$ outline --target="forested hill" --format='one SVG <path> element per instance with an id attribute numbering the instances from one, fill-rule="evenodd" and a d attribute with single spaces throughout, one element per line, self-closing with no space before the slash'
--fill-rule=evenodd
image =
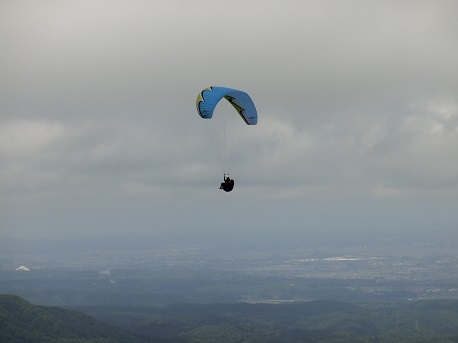
<path id="1" fill-rule="evenodd" d="M 375 303 L 346 303 L 328 300 L 319 300 L 310 302 L 273 304 L 254 304 L 242 303 L 220 304 L 174 304 L 159 308 L 147 307 L 130 307 L 126 308 L 102 307 L 77 308 L 105 322 L 111 323 L 156 342 L 205 343 L 253 343 L 257 342 L 270 343 L 325 343 L 336 342 L 369 343 L 458 343 L 458 301 L 451 300 Z"/>
<path id="2" fill-rule="evenodd" d="M 277 304 L 254 304 L 242 303 L 220 304 L 175 304 L 158 307 L 82 307 L 77 309 L 88 314 L 59 308 L 33 305 L 18 296 L 8 295 L 0 295 L 0 343 L 34 343 L 38 342 L 57 343 L 144 343 L 148 342 L 163 343 L 238 343 L 242 342 L 297 343 L 309 342 L 314 343 L 344 342 L 377 343 L 434 343 L 439 342 L 447 343 L 458 342 L 458 300 L 419 301 L 394 303 L 347 303 L 323 300 L 299 303 Z"/>
<path id="3" fill-rule="evenodd" d="M 85 314 L 74 311 L 53 307 L 49 307 L 33 305 L 22 298 L 12 295 L 0 295 L 0 343 L 45 343 L 116 343 L 143 343 L 146 342 L 120 329 L 108 325 L 96 320 Z"/>

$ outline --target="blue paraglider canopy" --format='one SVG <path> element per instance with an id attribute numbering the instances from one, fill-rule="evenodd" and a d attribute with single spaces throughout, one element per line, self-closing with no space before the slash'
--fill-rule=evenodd
<path id="1" fill-rule="evenodd" d="M 198 114 L 203 118 L 208 119 L 212 118 L 214 110 L 219 101 L 224 98 L 232 105 L 247 125 L 256 125 L 258 117 L 254 103 L 248 94 L 242 91 L 224 87 L 217 87 L 213 86 L 205 89 L 200 92 L 197 97 L 196 104 Z"/>

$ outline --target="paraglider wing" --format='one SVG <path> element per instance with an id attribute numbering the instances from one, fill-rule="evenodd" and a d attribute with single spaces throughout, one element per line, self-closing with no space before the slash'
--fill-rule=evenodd
<path id="1" fill-rule="evenodd" d="M 209 119 L 213 117 L 213 112 L 219 101 L 223 98 L 230 102 L 235 109 L 247 125 L 257 125 L 257 112 L 254 103 L 248 94 L 242 91 L 224 87 L 208 87 L 199 93 L 196 102 L 197 111 L 202 118 Z"/>

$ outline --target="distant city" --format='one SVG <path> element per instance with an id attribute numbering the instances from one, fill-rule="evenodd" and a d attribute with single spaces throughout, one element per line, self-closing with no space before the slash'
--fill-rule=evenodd
<path id="1" fill-rule="evenodd" d="M 18 294 L 37 303 L 56 305 L 85 305 L 94 301 L 102 303 L 137 304 L 140 298 L 152 305 L 181 301 L 194 302 L 277 302 L 329 299 L 350 301 L 438 299 L 458 299 L 458 243 L 457 236 L 450 234 L 424 235 L 383 238 L 358 239 L 341 236 L 334 237 L 331 245 L 325 236 L 308 237 L 302 234 L 298 240 L 265 238 L 261 240 L 244 237 L 239 242 L 235 236 L 231 240 L 201 239 L 161 239 L 68 241 L 30 241 L 8 238 L 3 240 L 0 256 L 0 293 Z"/>

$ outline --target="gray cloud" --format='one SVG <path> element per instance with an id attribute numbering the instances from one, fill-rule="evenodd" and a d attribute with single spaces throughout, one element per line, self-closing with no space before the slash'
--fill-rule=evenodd
<path id="1" fill-rule="evenodd" d="M 62 233 L 63 227 L 72 227 L 84 232 L 124 231 L 127 225 L 134 232 L 186 227 L 197 229 L 225 226 L 217 221 L 225 206 L 233 206 L 240 216 L 232 225 L 259 228 L 270 226 L 308 227 L 309 222 L 331 227 L 361 227 L 383 216 L 388 223 L 409 222 L 409 228 L 429 221 L 416 213 L 428 213 L 432 221 L 440 217 L 445 226 L 456 224 L 456 213 L 437 203 L 456 203 L 458 186 L 458 87 L 457 3 L 453 1 L 386 1 L 378 3 L 363 1 L 268 1 L 234 2 L 210 1 L 97 1 L 62 2 L 4 1 L 0 6 L 0 141 L 0 179 L 1 231 L 7 233 Z M 205 122 L 196 115 L 194 105 L 197 92 L 209 85 L 224 85 L 249 91 L 261 116 L 256 128 L 238 127 L 231 171 L 237 182 L 236 191 L 224 197 L 216 189 L 222 175 Z M 390 206 L 394 201 L 407 210 L 401 215 Z M 363 207 L 368 219 L 356 219 Z M 342 200 L 348 212 L 342 213 Z"/>

